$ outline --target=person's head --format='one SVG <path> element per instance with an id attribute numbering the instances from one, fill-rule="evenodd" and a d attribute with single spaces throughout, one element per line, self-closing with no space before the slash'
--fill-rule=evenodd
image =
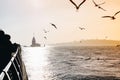
<path id="1" fill-rule="evenodd" d="M 10 40 L 11 37 L 9 36 L 11 35 L 5 34 L 6 39 Z"/>
<path id="2" fill-rule="evenodd" d="M 3 30 L 0 30 L 0 36 L 5 34 Z"/>

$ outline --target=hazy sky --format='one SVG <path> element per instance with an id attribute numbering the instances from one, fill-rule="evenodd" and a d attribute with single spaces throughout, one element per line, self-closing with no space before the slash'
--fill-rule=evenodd
<path id="1" fill-rule="evenodd" d="M 116 40 L 120 40 L 120 15 L 119 13 L 116 17 L 116 20 L 111 20 L 108 18 L 100 18 L 103 16 L 110 15 L 114 15 L 115 12 L 120 11 L 120 0 L 95 0 L 95 2 L 100 3 L 104 2 L 105 1 L 106 3 L 102 5 L 100 5 L 108 11 L 103 11 L 95 7 L 94 7 L 92 0 L 88 0 L 82 5 L 78 11 L 76 11 L 75 7 L 71 4 L 69 0 L 0 0 L 0 28 L 4 30 L 6 30 L 4 31 L 12 36 L 11 41 L 19 43 L 23 45 L 29 45 L 31 44 L 31 40 L 34 34 L 38 43 L 44 43 L 42 42 L 53 43 L 64 42 L 81 40 L 82 39 L 104 39 L 107 35 L 108 37 L 108 39 Z M 54 23 L 58 28 L 57 31 L 52 25 L 51 27 L 50 23 Z M 44 29 L 51 31 L 47 34 L 44 33 L 43 30 Z M 83 0 L 72 0 L 78 4 Z M 78 27 L 84 27 L 87 29 L 82 31 L 81 31 Z M 46 40 L 42 37 L 47 36 L 48 40 Z"/>

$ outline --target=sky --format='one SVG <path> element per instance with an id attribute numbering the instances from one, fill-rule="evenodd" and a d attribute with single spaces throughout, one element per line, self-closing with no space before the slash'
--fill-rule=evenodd
<path id="1" fill-rule="evenodd" d="M 108 11 L 104 11 L 95 7 L 92 1 L 93 0 L 86 0 L 86 2 L 80 7 L 78 11 L 76 10 L 74 5 L 68 0 L 0 0 L 0 29 L 3 29 L 6 33 L 11 35 L 11 40 L 14 44 L 14 42 L 18 43 L 22 45 L 30 45 L 32 39 L 34 35 L 35 37 L 37 42 L 40 43 L 48 43 L 46 44 L 57 43 L 66 42 L 83 40 L 88 39 L 105 39 L 106 35 L 107 37 L 107 39 L 116 40 L 120 40 L 120 14 L 119 14 L 115 16 L 117 18 L 114 20 L 112 20 L 108 18 L 100 18 L 103 16 L 110 15 L 110 16 L 117 12 L 118 11 L 120 11 L 120 0 L 95 0 L 96 3 L 101 3 L 105 2 L 106 3 L 100 6 L 107 10 Z M 77 4 L 78 4 L 83 1 L 81 0 L 72 0 Z M 54 23 L 57 27 L 59 29 L 55 29 L 50 23 Z M 43 32 L 43 29 L 50 31 L 47 34 Z M 83 27 L 86 29 L 84 30 L 80 30 L 79 27 Z M 47 40 L 44 39 L 44 36 L 48 37 L 47 38 Z"/>

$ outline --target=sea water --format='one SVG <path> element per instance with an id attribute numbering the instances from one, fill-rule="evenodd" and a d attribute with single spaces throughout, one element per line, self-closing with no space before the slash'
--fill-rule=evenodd
<path id="1" fill-rule="evenodd" d="M 120 49 L 119 47 L 109 46 L 54 46 L 50 47 L 23 47 L 22 50 L 22 57 L 25 64 L 29 80 L 120 80 Z"/>

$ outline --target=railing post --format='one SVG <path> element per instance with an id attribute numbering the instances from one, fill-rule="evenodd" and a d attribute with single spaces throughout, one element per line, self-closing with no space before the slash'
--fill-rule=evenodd
<path id="1" fill-rule="evenodd" d="M 14 61 L 11 61 L 14 68 L 17 75 L 18 80 L 20 80 L 20 78 L 19 73 L 16 67 L 17 65 L 16 66 L 14 62 L 15 60 L 15 59 L 14 57 Z"/>
<path id="2" fill-rule="evenodd" d="M 0 75 L 0 80 L 24 80 L 23 75 L 24 77 L 23 72 L 24 74 L 23 67 L 24 65 L 22 61 L 20 52 L 21 48 L 19 46 L 15 54 L 14 53 L 11 59 L 7 65 L 3 70 L 1 74 Z M 27 74 L 25 79 L 28 80 Z"/>
<path id="3" fill-rule="evenodd" d="M 11 79 L 9 75 L 6 71 L 3 71 L 3 72 L 7 78 L 8 80 L 12 80 Z"/>
<path id="4" fill-rule="evenodd" d="M 21 64 L 20 66 L 20 62 L 19 64 L 16 58 L 15 57 L 15 62 L 17 66 L 16 67 L 19 73 L 20 78 L 22 79 L 22 75 L 23 77 L 22 72 L 22 68 L 21 70 L 22 66 Z"/>

